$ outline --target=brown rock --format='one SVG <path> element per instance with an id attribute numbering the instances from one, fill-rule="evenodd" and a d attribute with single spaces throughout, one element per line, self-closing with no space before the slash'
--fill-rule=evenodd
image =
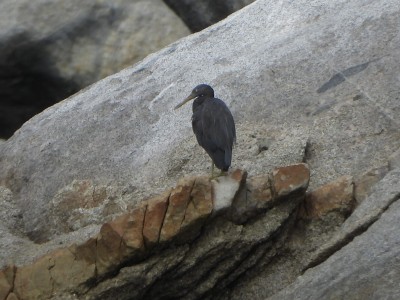
<path id="1" fill-rule="evenodd" d="M 6 300 L 19 300 L 17 296 L 13 293 L 10 293 L 7 298 Z"/>
<path id="2" fill-rule="evenodd" d="M 52 295 L 53 291 L 53 282 L 50 271 L 51 268 L 54 267 L 54 262 L 51 253 L 40 258 L 31 264 L 23 267 L 17 268 L 14 283 L 14 288 L 13 292 L 16 294 L 19 299 L 47 299 Z"/>
<path id="3" fill-rule="evenodd" d="M 180 230 L 190 198 L 190 196 L 194 183 L 194 178 L 183 178 L 178 184 L 176 188 L 173 189 L 170 195 L 168 208 L 165 217 L 160 234 L 160 242 L 164 242 L 168 241 L 177 236 Z"/>
<path id="4" fill-rule="evenodd" d="M 180 236 L 180 241 L 185 241 L 193 239 L 197 236 L 206 220 L 211 213 L 213 209 L 212 188 L 211 183 L 208 177 L 198 177 L 195 181 L 193 188 L 190 195 L 190 200 L 186 210 L 184 219 L 181 226 L 180 234 L 185 234 Z"/>
<path id="5" fill-rule="evenodd" d="M 52 261 L 54 261 L 54 266 L 50 270 L 50 272 L 53 283 L 54 292 L 57 291 L 76 290 L 82 285 L 91 279 L 94 279 L 95 275 L 95 265 L 94 260 L 81 259 L 75 254 L 76 246 L 69 247 L 71 248 L 66 248 L 58 249 L 51 253 Z M 93 251 L 93 257 L 95 257 L 94 253 Z"/>
<path id="6" fill-rule="evenodd" d="M 74 230 L 71 226 L 75 226 L 81 222 L 82 214 L 78 212 L 82 209 L 86 209 L 95 207 L 99 204 L 94 201 L 101 201 L 98 194 L 95 199 L 93 197 L 95 190 L 92 180 L 73 180 L 72 183 L 59 190 L 52 200 L 50 202 L 50 206 L 51 216 L 50 221 L 51 223 L 50 230 L 53 234 L 57 234 L 60 232 L 66 233 Z M 70 219 L 75 213 L 76 215 L 73 221 L 71 223 Z"/>
<path id="7" fill-rule="evenodd" d="M 304 205 L 299 212 L 299 217 L 308 219 L 319 218 L 328 213 L 334 211 L 338 211 L 345 215 L 349 215 L 352 211 L 354 207 L 353 187 L 352 176 L 342 176 L 336 180 L 321 187 L 307 194 Z"/>
<path id="8" fill-rule="evenodd" d="M 233 201 L 231 211 L 231 220 L 238 224 L 243 224 L 252 217 L 260 213 L 273 206 L 274 201 L 272 194 L 270 183 L 270 177 L 267 175 L 261 175 L 250 178 L 247 180 L 245 188 L 241 189 L 240 193 L 238 195 Z"/>
<path id="9" fill-rule="evenodd" d="M 357 204 L 360 204 L 370 193 L 372 187 L 386 175 L 389 171 L 389 166 L 385 165 L 368 171 L 360 176 L 360 178 L 356 180 L 354 184 L 355 186 L 354 196 L 356 200 Z"/>
<path id="10" fill-rule="evenodd" d="M 95 278 L 95 271 L 96 267 L 95 262 L 95 240 L 91 239 L 81 246 L 74 245 L 68 248 L 60 248 L 36 260 L 30 265 L 19 268 L 10 267 L 0 272 L 0 299 L 11 299 L 18 296 L 21 299 L 44 299 L 56 292 L 72 290 L 75 291 L 82 285 L 88 281 Z M 15 274 L 15 282 L 14 291 L 16 295 L 10 295 L 6 298 L 2 293 L 5 292 L 9 293 L 12 289 L 12 283 Z M 10 282 L 6 286 L 4 282 Z M 6 289 L 8 285 L 9 289 Z"/>
<path id="11" fill-rule="evenodd" d="M 280 197 L 285 196 L 289 194 L 293 194 L 297 192 L 302 193 L 307 189 L 309 182 L 310 176 L 310 172 L 309 168 L 307 164 L 302 163 L 300 164 L 294 165 L 278 168 L 273 171 L 272 175 L 273 189 L 276 197 Z"/>
<path id="12" fill-rule="evenodd" d="M 16 271 L 16 267 L 14 266 L 10 266 L 0 271 L 0 300 L 5 300 L 8 295 L 12 291 L 13 287 L 14 276 Z"/>
<path id="13" fill-rule="evenodd" d="M 74 245 L 70 247 L 72 252 L 75 254 L 76 260 L 82 260 L 86 261 L 87 265 L 90 266 L 96 263 L 96 250 L 97 242 L 96 238 L 91 238 L 84 243 L 80 245 Z"/>
<path id="14" fill-rule="evenodd" d="M 116 232 L 110 223 L 105 223 L 101 228 L 99 234 L 97 238 L 96 257 L 96 264 L 98 275 L 101 276 L 105 274 L 110 271 L 114 267 L 121 262 L 121 253 L 122 237 L 122 233 Z"/>
<path id="15" fill-rule="evenodd" d="M 59 210 L 64 212 L 72 209 L 79 208 L 88 208 L 97 206 L 99 204 L 94 202 L 93 193 L 94 195 L 94 188 L 92 180 L 74 180 L 71 184 L 65 187 L 57 193 L 52 202 L 55 208 Z M 100 200 L 98 196 L 95 200 Z"/>
<path id="16" fill-rule="evenodd" d="M 138 255 L 143 254 L 145 247 L 143 237 L 143 229 L 144 219 L 146 208 L 144 205 L 135 209 L 130 213 L 129 213 L 127 218 L 121 224 L 123 231 L 123 236 L 122 236 L 124 244 L 126 248 L 124 256 L 129 256 L 131 260 L 133 255 Z"/>
<path id="17" fill-rule="evenodd" d="M 164 220 L 168 205 L 170 193 L 170 189 L 166 193 L 162 194 L 151 199 L 147 201 L 147 207 L 145 216 L 143 232 L 143 236 L 146 248 L 149 249 L 155 246 L 159 241 L 160 234 L 162 225 Z"/>
<path id="18" fill-rule="evenodd" d="M 103 225 L 97 238 L 97 244 L 96 263 L 98 275 L 103 275 L 115 268 L 122 262 L 129 257 L 129 259 L 135 259 L 135 257 L 142 255 L 144 251 L 143 230 L 143 226 L 145 207 L 139 207 L 131 212 L 120 216 L 114 220 Z"/>
<path id="19" fill-rule="evenodd" d="M 255 176 L 247 180 L 247 188 L 249 192 L 249 196 L 251 196 L 251 203 L 256 207 L 262 208 L 266 208 L 270 205 L 267 204 L 272 202 L 272 194 L 271 190 L 270 177 L 267 175 L 258 175 L 260 176 Z"/>

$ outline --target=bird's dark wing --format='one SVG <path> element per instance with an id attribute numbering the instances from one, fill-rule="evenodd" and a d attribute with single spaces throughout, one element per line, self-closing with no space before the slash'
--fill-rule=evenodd
<path id="1" fill-rule="evenodd" d="M 225 165 L 230 165 L 231 161 L 232 150 L 233 144 L 236 138 L 236 132 L 233 117 L 228 108 L 222 100 L 214 98 L 210 100 L 205 101 L 199 108 L 194 111 L 192 119 L 193 130 L 199 143 L 208 153 L 213 159 L 217 166 L 214 155 L 223 156 L 218 160 L 223 160 Z"/>

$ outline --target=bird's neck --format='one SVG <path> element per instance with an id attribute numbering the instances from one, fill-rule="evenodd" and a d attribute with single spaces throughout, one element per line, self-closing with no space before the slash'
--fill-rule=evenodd
<path id="1" fill-rule="evenodd" d="M 194 100 L 193 105 L 193 112 L 199 107 L 206 101 L 210 101 L 209 97 L 203 96 L 204 97 L 199 97 Z"/>

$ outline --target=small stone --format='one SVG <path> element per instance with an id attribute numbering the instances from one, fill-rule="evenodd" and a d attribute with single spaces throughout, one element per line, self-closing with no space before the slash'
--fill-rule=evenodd
<path id="1" fill-rule="evenodd" d="M 309 168 L 307 164 L 302 163 L 300 164 L 294 165 L 278 168 L 273 171 L 272 178 L 274 192 L 276 197 L 282 197 L 296 192 L 303 193 L 307 188 L 309 183 L 310 177 L 310 172 Z"/>
<path id="2" fill-rule="evenodd" d="M 352 176 L 342 176 L 336 180 L 325 185 L 307 194 L 304 205 L 299 212 L 299 217 L 306 219 L 317 219 L 333 211 L 338 211 L 347 217 L 351 213 L 354 207 L 353 188 Z"/>

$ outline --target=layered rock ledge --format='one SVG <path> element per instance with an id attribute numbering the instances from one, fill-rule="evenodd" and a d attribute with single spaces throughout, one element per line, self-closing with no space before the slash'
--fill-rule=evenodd
<path id="1" fill-rule="evenodd" d="M 257 263 L 258 259 L 273 248 L 279 247 L 296 218 L 298 205 L 304 199 L 311 172 L 305 163 L 276 169 L 270 174 L 247 178 L 247 172 L 237 169 L 226 176 L 211 180 L 207 177 L 187 177 L 180 180 L 176 187 L 143 202 L 135 208 L 102 225 L 99 233 L 82 244 L 56 249 L 27 265 L 7 267 L 0 272 L 0 299 L 46 299 L 50 298 L 93 299 L 160 299 L 174 297 L 193 299 L 217 293 L 233 282 L 241 275 Z"/>

